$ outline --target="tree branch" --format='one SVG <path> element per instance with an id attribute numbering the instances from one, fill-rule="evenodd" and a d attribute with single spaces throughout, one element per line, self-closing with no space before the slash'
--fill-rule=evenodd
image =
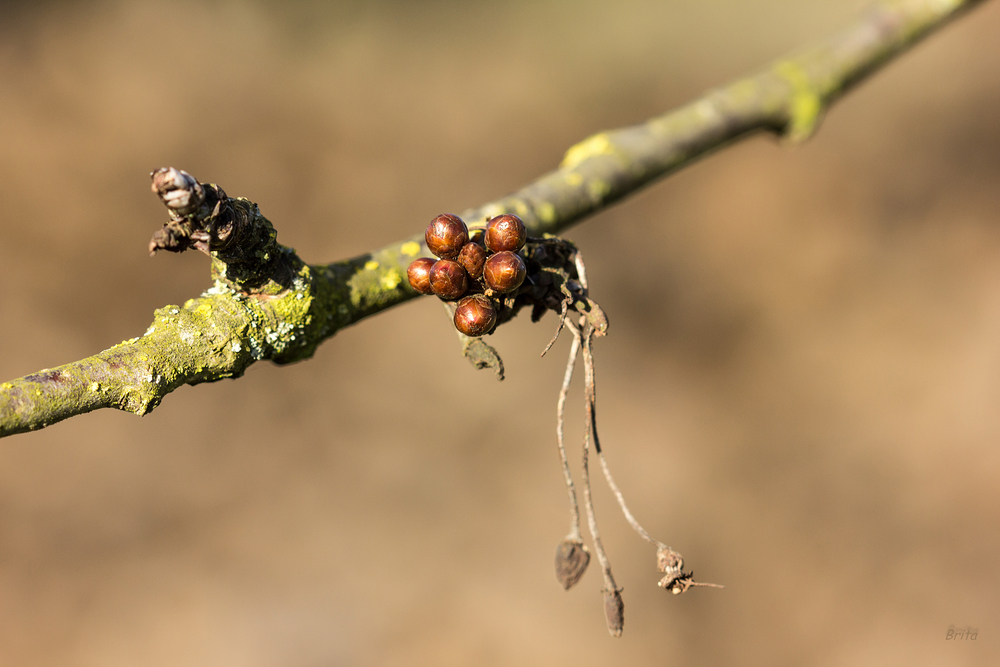
<path id="1" fill-rule="evenodd" d="M 195 300 L 159 309 L 146 333 L 91 357 L 0 384 L 0 437 L 37 429 L 98 408 L 112 407 L 142 415 L 155 408 L 166 394 L 183 385 L 238 377 L 254 362 L 266 359 L 282 364 L 309 358 L 321 342 L 344 327 L 417 296 L 405 279 L 406 266 L 416 256 L 428 254 L 419 235 L 343 262 L 310 266 L 275 241 L 274 228 L 249 200 L 228 198 L 222 190 L 164 170 L 154 173 L 154 187 L 171 213 L 171 220 L 151 241 L 151 250 L 197 248 L 211 255 L 215 285 Z M 512 212 L 522 218 L 533 236 L 557 232 L 716 149 L 758 131 L 770 131 L 794 143 L 812 136 L 829 106 L 868 74 L 980 0 L 891 0 L 875 6 L 856 26 L 800 53 L 781 59 L 761 72 L 711 92 L 688 105 L 641 124 L 594 135 L 568 149 L 560 167 L 507 197 L 461 213 L 470 227 L 482 226 L 492 216 Z"/>

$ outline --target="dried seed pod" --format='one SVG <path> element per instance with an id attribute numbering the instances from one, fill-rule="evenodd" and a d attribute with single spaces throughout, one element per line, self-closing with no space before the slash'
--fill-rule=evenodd
<path id="1" fill-rule="evenodd" d="M 515 252 L 521 249 L 526 242 L 527 234 L 525 226 L 518 216 L 506 214 L 492 218 L 487 225 L 485 235 L 485 245 L 494 252 L 510 251 Z"/>
<path id="2" fill-rule="evenodd" d="M 606 619 L 609 631 L 612 636 L 617 637 L 621 636 L 623 630 L 624 618 L 624 604 L 619 589 L 607 590 L 604 590 L 604 606 Z"/>
<path id="3" fill-rule="evenodd" d="M 495 308 L 491 300 L 483 295 L 477 294 L 462 299 L 458 304 L 455 312 L 454 323 L 457 329 L 462 333 L 468 336 L 475 337 L 481 336 L 491 331 L 496 322 L 497 317 Z"/>
<path id="4" fill-rule="evenodd" d="M 410 285 L 417 291 L 423 294 L 429 294 L 433 293 L 430 283 L 429 273 L 436 260 L 429 258 L 418 258 L 411 263 L 407 270 L 407 275 Z"/>
<path id="5" fill-rule="evenodd" d="M 590 561 L 590 552 L 580 539 L 565 538 L 557 548 L 555 562 L 557 579 L 564 589 L 567 590 L 576 584 L 584 574 Z"/>
<path id="6" fill-rule="evenodd" d="M 440 258 L 454 260 L 458 255 L 461 249 L 469 241 L 468 230 L 464 222 L 457 216 L 450 214 L 443 214 L 434 218 L 425 231 L 425 242 L 433 254 Z"/>
<path id="7" fill-rule="evenodd" d="M 443 299 L 448 300 L 458 299 L 467 291 L 468 281 L 466 272 L 456 261 L 441 259 L 434 263 L 429 272 L 429 281 L 433 293 Z"/>
<path id="8" fill-rule="evenodd" d="M 469 242 L 463 246 L 458 256 L 457 260 L 473 279 L 477 280 L 482 277 L 484 264 L 488 254 L 486 249 L 482 246 L 474 242 Z"/>
<path id="9" fill-rule="evenodd" d="M 485 263 L 483 275 L 488 286 L 493 290 L 500 293 L 507 293 L 516 290 L 523 282 L 526 276 L 526 267 L 523 260 L 515 253 L 508 251 L 503 251 L 490 256 Z"/>

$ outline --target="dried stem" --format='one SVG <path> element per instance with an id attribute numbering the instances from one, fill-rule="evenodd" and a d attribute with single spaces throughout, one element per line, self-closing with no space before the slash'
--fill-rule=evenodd
<path id="1" fill-rule="evenodd" d="M 574 482 L 570 470 L 564 442 L 565 405 L 576 362 L 581 348 L 580 339 L 574 336 L 571 347 L 557 406 L 557 444 L 568 493 L 570 508 L 570 531 L 566 539 L 577 541 L 581 540 L 580 521 L 580 514 Z"/>
<path id="2" fill-rule="evenodd" d="M 551 348 L 554 345 L 565 325 L 567 315 L 570 301 L 565 299 L 562 303 L 559 321 L 555 333 L 543 350 L 539 356 L 544 357 Z M 571 357 L 573 364 L 575 364 L 576 354 L 571 352 Z"/>
<path id="3" fill-rule="evenodd" d="M 593 504 L 589 472 L 590 424 L 592 419 L 591 404 L 586 402 L 586 424 L 582 452 L 582 481 L 589 528 L 597 557 L 601 567 L 604 580 L 605 610 L 609 631 L 613 636 L 620 636 L 623 628 L 623 605 L 620 594 L 622 589 L 617 586 L 600 535 Z M 576 341 L 580 343 L 592 334 L 587 318 L 581 318 L 580 326 L 569 320 L 568 327 Z M 588 373 L 587 382 L 591 381 Z"/>
<path id="4" fill-rule="evenodd" d="M 574 336 L 579 336 L 582 340 L 585 375 L 586 411 L 588 419 L 587 432 L 593 438 L 594 448 L 599 458 L 606 480 L 616 499 L 627 521 L 634 531 L 657 549 L 657 566 L 665 575 L 658 585 L 675 594 L 682 593 L 694 586 L 724 588 L 720 585 L 693 581 L 693 572 L 684 572 L 684 562 L 681 555 L 665 544 L 653 538 L 638 522 L 628 508 L 623 495 L 614 480 L 600 444 L 596 420 L 596 380 L 592 344 L 597 331 L 588 326 L 581 333 L 574 329 Z"/>
<path id="5" fill-rule="evenodd" d="M 559 544 L 556 551 L 555 566 L 557 579 L 566 591 L 574 586 L 584 574 L 590 562 L 590 552 L 584 544 L 580 529 L 580 515 L 576 492 L 566 453 L 564 440 L 565 404 L 580 347 L 579 339 L 574 338 L 571 348 L 557 407 L 557 444 L 568 492 L 570 508 L 570 532 Z"/>
<path id="6" fill-rule="evenodd" d="M 596 385 L 593 352 L 592 348 L 593 334 L 584 335 L 582 344 L 586 379 L 586 385 L 585 389 L 589 420 L 588 427 L 593 439 L 595 451 L 598 455 L 605 478 L 617 501 L 627 521 L 636 533 L 648 542 L 658 548 L 664 544 L 652 538 L 649 534 L 637 521 L 629 510 L 622 494 L 615 482 L 605 458 L 599 439 L 596 420 Z"/>

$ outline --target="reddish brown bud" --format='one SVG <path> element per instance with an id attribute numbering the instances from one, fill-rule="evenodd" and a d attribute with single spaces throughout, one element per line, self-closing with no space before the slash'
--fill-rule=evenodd
<path id="1" fill-rule="evenodd" d="M 514 215 L 505 214 L 492 218 L 487 225 L 485 235 L 485 245 L 494 252 L 510 251 L 515 252 L 519 250 L 524 246 L 526 239 L 526 229 L 521 219 Z"/>
<path id="2" fill-rule="evenodd" d="M 604 590 L 604 606 L 607 624 L 610 634 L 615 637 L 621 636 L 623 630 L 624 618 L 624 604 L 619 589 L 613 590 Z"/>
<path id="3" fill-rule="evenodd" d="M 469 242 L 463 246 L 458 256 L 457 260 L 473 279 L 478 280 L 482 275 L 485 262 L 488 254 L 485 248 L 478 244 L 473 242 Z"/>
<path id="4" fill-rule="evenodd" d="M 485 263 L 483 275 L 488 286 L 493 290 L 500 293 L 506 293 L 516 290 L 523 282 L 526 276 L 526 267 L 522 259 L 514 253 L 509 251 L 503 251 L 490 256 Z"/>
<path id="5" fill-rule="evenodd" d="M 491 300 L 483 295 L 477 294 L 462 299 L 457 306 L 454 318 L 455 327 L 465 335 L 475 337 L 481 336 L 491 331 L 496 322 L 496 311 Z"/>
<path id="6" fill-rule="evenodd" d="M 410 285 L 417 291 L 423 294 L 430 294 L 434 291 L 431 288 L 429 275 L 430 271 L 436 260 L 429 258 L 418 258 L 411 263 L 407 270 L 407 275 Z"/>
<path id="7" fill-rule="evenodd" d="M 557 548 L 555 562 L 557 579 L 566 591 L 576 584 L 584 574 L 590 561 L 590 555 L 589 551 L 582 541 L 565 538 Z"/>
<path id="8" fill-rule="evenodd" d="M 467 291 L 468 281 L 466 272 L 456 261 L 441 259 L 434 263 L 429 272 L 429 280 L 432 292 L 444 300 L 453 300 L 462 296 Z"/>
<path id="9" fill-rule="evenodd" d="M 433 254 L 443 259 L 455 259 L 464 245 L 469 241 L 468 230 L 464 222 L 457 216 L 449 214 L 443 214 L 434 218 L 425 231 L 425 241 L 428 247 Z"/>

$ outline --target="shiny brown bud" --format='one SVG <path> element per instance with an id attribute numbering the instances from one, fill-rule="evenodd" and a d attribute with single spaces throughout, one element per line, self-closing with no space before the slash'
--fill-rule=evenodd
<path id="1" fill-rule="evenodd" d="M 576 584 L 584 574 L 590 561 L 590 555 L 589 551 L 582 541 L 565 538 L 557 548 L 555 562 L 557 579 L 564 589 L 567 590 Z"/>
<path id="2" fill-rule="evenodd" d="M 518 216 L 506 214 L 492 218 L 487 225 L 485 235 L 485 245 L 494 252 L 510 251 L 514 253 L 523 247 L 527 238 L 525 225 Z"/>
<path id="3" fill-rule="evenodd" d="M 477 337 L 490 332 L 495 324 L 497 319 L 496 311 L 491 300 L 483 295 L 477 294 L 462 299 L 457 306 L 454 318 L 455 327 L 462 333 L 468 336 Z"/>
<path id="4" fill-rule="evenodd" d="M 428 247 L 433 254 L 443 259 L 456 259 L 461 249 L 469 241 L 468 230 L 464 222 L 457 216 L 449 214 L 443 214 L 434 218 L 425 231 L 425 241 Z"/>
<path id="5" fill-rule="evenodd" d="M 487 258 L 487 250 L 482 246 L 473 242 L 469 242 L 463 247 L 458 256 L 457 260 L 473 279 L 477 280 L 482 277 L 484 265 Z"/>
<path id="6" fill-rule="evenodd" d="M 604 604 L 605 614 L 609 632 L 612 636 L 617 637 L 621 636 L 623 630 L 624 618 L 624 604 L 620 592 L 620 588 L 615 590 L 604 590 Z"/>
<path id="7" fill-rule="evenodd" d="M 500 293 L 507 293 L 516 290 L 523 282 L 526 276 L 526 267 L 522 259 L 514 253 L 509 251 L 503 251 L 490 256 L 485 263 L 483 275 L 488 286 L 493 290 Z"/>
<path id="8" fill-rule="evenodd" d="M 434 291 L 431 288 L 429 275 L 432 267 L 437 261 L 430 258 L 418 258 L 411 263 L 407 270 L 407 275 L 410 285 L 417 291 L 423 294 L 430 294 Z"/>
<path id="9" fill-rule="evenodd" d="M 456 261 L 441 259 L 434 263 L 429 272 L 429 280 L 432 292 L 444 300 L 453 300 L 459 298 L 467 291 L 468 281 L 466 272 Z"/>

